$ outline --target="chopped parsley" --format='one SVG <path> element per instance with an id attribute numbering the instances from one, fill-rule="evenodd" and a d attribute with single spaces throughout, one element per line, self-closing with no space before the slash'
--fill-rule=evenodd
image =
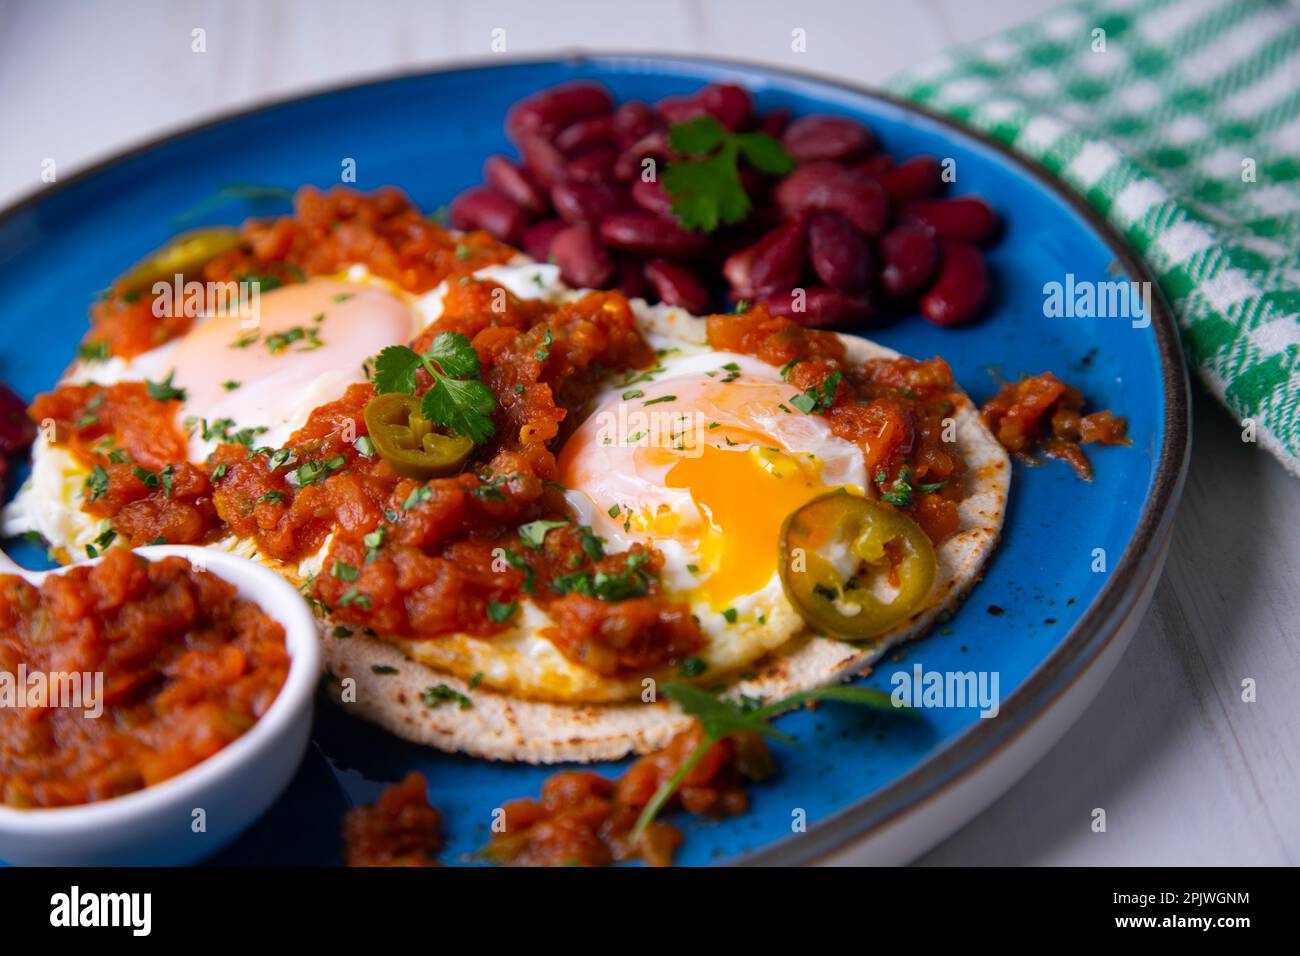
<path id="1" fill-rule="evenodd" d="M 267 336 L 265 343 L 272 354 L 278 354 L 288 349 L 290 345 L 300 341 L 306 343 L 295 351 L 311 351 L 323 347 L 325 343 L 319 338 L 319 330 L 314 327 L 295 326 Z"/>
<path id="2" fill-rule="evenodd" d="M 538 520 L 519 526 L 517 530 L 522 542 L 527 546 L 535 550 L 541 550 L 546 534 L 553 529 L 566 526 L 569 522 L 562 520 L 556 521 Z"/>
<path id="3" fill-rule="evenodd" d="M 348 583 L 356 582 L 360 575 L 360 570 L 354 566 L 342 561 L 336 560 L 333 565 L 331 571 L 331 576 Z"/>
<path id="4" fill-rule="evenodd" d="M 705 661 L 698 657 L 689 657 L 682 661 L 679 667 L 679 674 L 684 677 L 693 678 L 700 676 L 707 670 L 707 665 Z"/>
<path id="5" fill-rule="evenodd" d="M 616 602 L 643 596 L 649 591 L 650 575 L 643 567 L 647 560 L 646 553 L 636 553 L 628 556 L 624 570 L 614 575 L 602 570 L 594 572 L 582 571 L 560 576 L 552 581 L 550 588 L 558 594 L 576 593 L 610 602 Z"/>
<path id="6" fill-rule="evenodd" d="M 834 372 L 818 385 L 808 389 L 802 393 L 792 397 L 788 402 L 793 406 L 806 414 L 825 411 L 832 407 L 834 403 L 838 386 L 842 378 L 842 373 Z"/>
<path id="7" fill-rule="evenodd" d="M 93 341 L 83 342 L 78 349 L 78 355 L 81 360 L 88 363 L 95 362 L 106 362 L 111 354 L 107 342 Z"/>
<path id="8" fill-rule="evenodd" d="M 105 469 L 100 464 L 95 464 L 90 474 L 85 481 L 85 487 L 91 492 L 89 501 L 96 501 L 108 491 L 109 483 L 109 477 Z"/>
<path id="9" fill-rule="evenodd" d="M 146 381 L 147 393 L 150 398 L 159 401 L 184 401 L 187 396 L 186 390 L 173 386 L 174 369 L 160 382 Z"/>
<path id="10" fill-rule="evenodd" d="M 474 705 L 470 698 L 443 683 L 427 687 L 422 696 L 422 700 L 425 706 L 431 708 L 437 707 L 449 702 L 456 702 L 461 710 L 471 709 Z"/>
<path id="11" fill-rule="evenodd" d="M 495 623 L 502 623 L 510 619 L 518 609 L 518 602 L 501 603 L 497 602 L 490 602 L 487 611 L 489 620 Z"/>
<path id="12" fill-rule="evenodd" d="M 307 461 L 286 476 L 288 481 L 300 488 L 306 487 L 322 480 L 346 465 L 346 458 L 342 455 L 336 455 L 326 459 Z"/>

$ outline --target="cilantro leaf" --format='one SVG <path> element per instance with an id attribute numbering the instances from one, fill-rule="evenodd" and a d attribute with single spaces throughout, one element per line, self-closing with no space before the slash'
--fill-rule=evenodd
<path id="1" fill-rule="evenodd" d="M 480 360 L 468 337 L 461 333 L 444 332 L 437 335 L 423 358 L 436 362 L 444 374 L 456 378 L 464 378 L 476 376 L 480 373 Z"/>
<path id="2" fill-rule="evenodd" d="M 794 169 L 793 159 L 777 139 L 763 133 L 752 132 L 734 136 L 735 140 L 748 163 L 758 171 L 770 175 L 785 175 Z"/>
<path id="3" fill-rule="evenodd" d="M 695 158 L 670 162 L 663 176 L 663 186 L 672 199 L 672 211 L 685 229 L 712 232 L 722 223 L 735 224 L 745 219 L 751 208 L 751 201 L 741 182 L 738 165 L 742 158 L 755 169 L 768 174 L 784 174 L 793 168 L 793 161 L 778 140 L 760 131 L 734 135 L 711 116 L 700 116 L 672 126 L 669 132 L 670 145 L 678 154 Z"/>
<path id="4" fill-rule="evenodd" d="M 405 346 L 397 345 L 386 347 L 376 358 L 372 380 L 378 393 L 398 392 L 413 395 L 417 386 L 417 373 L 423 366 L 433 379 L 433 384 L 421 399 L 421 414 L 430 421 L 453 432 L 470 438 L 476 445 L 484 442 L 496 431 L 489 417 L 496 409 L 496 397 L 487 386 L 475 378 L 480 369 L 479 359 L 468 338 L 460 333 L 443 332 L 436 337 L 428 352 L 422 355 Z"/>
<path id="5" fill-rule="evenodd" d="M 722 144 L 728 135 L 727 131 L 713 116 L 704 114 L 672 126 L 669 132 L 669 142 L 674 151 L 682 154 L 699 156 L 708 154 Z"/>
<path id="6" fill-rule="evenodd" d="M 736 169 L 734 151 L 724 151 L 712 157 L 687 163 L 672 163 L 663 173 L 663 186 L 672 198 L 672 211 L 686 230 L 712 232 L 722 223 L 733 224 L 743 221 L 752 206 Z"/>
<path id="7" fill-rule="evenodd" d="M 428 420 L 469 438 L 476 444 L 481 444 L 494 434 L 495 428 L 490 418 L 496 407 L 496 398 L 487 386 L 475 379 L 458 380 L 440 376 L 422 399 L 421 412 Z"/>
<path id="8" fill-rule="evenodd" d="M 420 355 L 405 345 L 391 345 L 382 350 L 376 358 L 373 382 L 378 393 L 400 392 L 413 395 L 416 387 L 416 374 L 422 363 Z"/>

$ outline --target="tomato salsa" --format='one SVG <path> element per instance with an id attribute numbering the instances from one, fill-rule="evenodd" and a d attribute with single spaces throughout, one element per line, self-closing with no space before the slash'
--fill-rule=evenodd
<path id="1" fill-rule="evenodd" d="M 441 815 L 427 800 L 427 783 L 421 775 L 412 771 L 401 782 L 385 788 L 373 805 L 357 807 L 349 811 L 344 818 L 343 833 L 344 843 L 343 854 L 345 865 L 352 867 L 427 867 L 437 865 L 433 859 L 442 848 Z"/>
<path id="2" fill-rule="evenodd" d="M 81 566 L 47 578 L 38 589 L 18 576 L 0 576 L 0 675 L 28 675 L 22 686 L 10 685 L 18 696 L 0 709 L 0 802 L 18 808 L 67 806 L 108 799 L 156 784 L 195 766 L 244 734 L 269 708 L 285 682 L 289 666 L 283 629 L 255 605 L 240 599 L 231 585 L 175 556 L 150 562 L 131 552 L 117 548 L 93 566 Z M 52 692 L 56 682 L 66 689 L 74 675 L 80 678 L 78 700 Z M 42 675 L 47 691 L 35 697 L 33 675 Z"/>
<path id="3" fill-rule="evenodd" d="M 884 502 L 908 513 L 936 544 L 958 528 L 958 504 L 965 493 L 963 462 L 953 449 L 951 434 L 945 442 L 945 422 L 951 419 L 960 393 L 947 363 L 939 357 L 924 361 L 905 358 L 871 360 L 860 364 L 847 362 L 844 343 L 837 334 L 804 327 L 786 317 L 771 315 L 762 304 L 744 313 L 714 315 L 707 318 L 708 341 L 716 349 L 752 355 L 782 369 L 786 380 L 803 391 L 827 419 L 834 434 L 856 445 L 863 453 L 868 479 Z"/>
<path id="4" fill-rule="evenodd" d="M 618 861 L 637 859 L 654 866 L 669 866 L 684 837 L 676 827 L 656 819 L 632 842 L 631 834 L 639 816 L 661 785 L 670 780 L 704 738 L 702 728 L 697 723 L 673 739 L 664 749 L 640 758 L 615 781 L 589 771 L 557 772 L 543 784 L 539 800 L 517 800 L 504 804 L 504 830 L 494 834 L 485 854 L 496 863 L 517 866 L 603 866 Z M 719 818 L 742 814 L 749 806 L 744 781 L 762 779 L 772 772 L 771 758 L 760 735 L 744 731 L 718 740 L 688 773 L 668 804 L 699 816 Z"/>
<path id="5" fill-rule="evenodd" d="M 1091 480 L 1092 467 L 1079 446 L 1095 442 L 1108 445 L 1129 445 L 1126 418 L 1115 416 L 1109 409 L 1082 415 L 1084 400 L 1080 390 L 1063 382 L 1049 371 L 1038 375 L 1003 384 L 998 393 L 981 407 L 981 417 L 1008 451 L 1032 460 L 1032 453 L 1037 449 L 1049 457 L 1062 459 L 1070 464 L 1081 479 Z"/>

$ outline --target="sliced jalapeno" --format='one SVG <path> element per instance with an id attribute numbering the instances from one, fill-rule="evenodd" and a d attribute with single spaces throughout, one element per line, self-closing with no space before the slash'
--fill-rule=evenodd
<path id="1" fill-rule="evenodd" d="M 423 479 L 454 474 L 461 468 L 474 448 L 473 439 L 458 435 L 448 435 L 441 432 L 420 413 L 420 399 L 414 396 L 397 392 L 378 395 L 365 406 L 364 416 L 370 437 L 380 455 L 400 477 Z"/>
<path id="2" fill-rule="evenodd" d="M 809 624 L 831 636 L 851 640 L 866 640 L 885 633 L 925 608 L 937 576 L 937 561 L 931 540 L 910 517 L 877 501 L 844 492 L 833 492 L 814 499 L 787 516 L 780 535 L 780 573 L 786 595 Z"/>
<path id="3" fill-rule="evenodd" d="M 239 247 L 242 242 L 239 230 L 233 227 L 211 227 L 180 234 L 131 268 L 115 285 L 121 293 L 140 293 L 150 290 L 157 281 L 171 282 L 176 274 L 189 275 L 216 257 Z"/>

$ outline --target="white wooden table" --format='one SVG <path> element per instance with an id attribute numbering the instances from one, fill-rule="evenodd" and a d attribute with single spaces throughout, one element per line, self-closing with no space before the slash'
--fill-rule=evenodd
<path id="1" fill-rule="evenodd" d="M 492 30 L 503 29 L 507 56 L 578 48 L 694 52 L 766 61 L 872 85 L 951 44 L 998 32 L 1053 6 L 1053 0 L 800 0 L 662 0 L 654 5 L 625 0 L 464 0 L 452 2 L 362 0 L 183 2 L 123 0 L 0 0 L 0 205 L 39 186 L 42 159 L 55 158 L 61 177 L 133 143 L 220 112 L 318 86 L 491 54 Z M 1229 415 L 1203 393 L 1197 398 L 1193 460 L 1167 570 L 1139 634 L 1097 701 L 1049 755 L 987 811 L 922 859 L 928 864 L 1300 864 L 1300 485 L 1257 446 L 1243 444 Z M 1090 813 L 1095 806 L 1107 809 L 1108 832 L 1092 833 Z M 791 52 L 791 30 L 806 30 L 807 53 Z M 1258 702 L 1241 701 L 1242 680 L 1257 681 Z M 205 30 L 206 53 L 191 52 L 195 29 Z"/>

